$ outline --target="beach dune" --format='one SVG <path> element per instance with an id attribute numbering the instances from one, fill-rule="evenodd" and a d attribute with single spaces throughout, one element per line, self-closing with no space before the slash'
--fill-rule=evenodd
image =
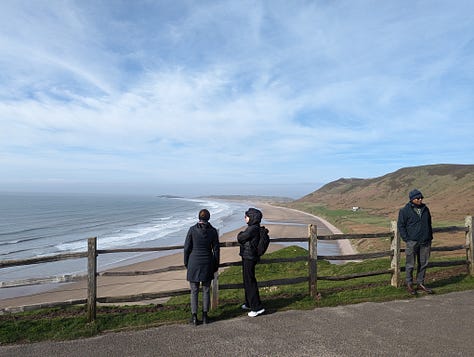
<path id="1" fill-rule="evenodd" d="M 189 284 L 186 280 L 186 270 L 180 270 L 149 275 L 129 276 L 98 276 L 97 297 L 116 296 L 124 296 L 189 288 Z M 253 204 L 262 210 L 264 217 L 264 224 L 269 229 L 271 238 L 297 238 L 308 237 L 308 224 L 317 224 L 319 234 L 341 233 L 338 229 L 322 219 L 304 212 L 263 203 Z M 81 299 L 85 299 L 87 295 L 87 283 L 84 279 L 73 283 L 61 284 L 55 289 L 33 295 L 4 299 L 0 300 L 1 309 Z M 107 271 L 146 271 L 173 266 L 183 265 L 183 256 L 182 251 L 158 258 L 112 269 Z M 221 249 L 221 262 L 235 262 L 240 260 L 238 247 L 226 247 Z M 220 241 L 234 241 L 239 231 L 245 228 L 245 222 L 242 218 L 242 227 L 233 231 L 225 233 L 220 237 Z M 354 250 L 349 242 L 338 241 L 341 254 L 353 254 Z M 280 249 L 283 245 L 270 244 L 269 251 Z M 164 301 L 162 299 L 157 301 L 148 300 L 141 302 L 146 304 Z M 101 272 L 100 265 L 97 271 Z"/>

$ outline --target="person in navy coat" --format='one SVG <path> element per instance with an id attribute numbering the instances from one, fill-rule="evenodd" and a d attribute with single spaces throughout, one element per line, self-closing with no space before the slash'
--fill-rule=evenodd
<path id="1" fill-rule="evenodd" d="M 397 225 L 401 238 L 406 244 L 406 282 L 408 292 L 412 295 L 417 295 L 417 289 L 432 295 L 433 291 L 425 285 L 425 275 L 429 260 L 433 236 L 432 227 L 432 220 L 429 208 L 423 202 L 423 195 L 418 189 L 414 189 L 409 194 L 409 201 L 404 207 L 400 209 Z M 417 286 L 413 286 L 413 274 L 415 266 L 415 260 L 417 264 L 417 276 L 416 278 Z"/>
<path id="2" fill-rule="evenodd" d="M 199 222 L 189 228 L 184 245 L 184 264 L 187 269 L 187 279 L 190 283 L 191 297 L 191 323 L 195 325 L 200 324 L 197 317 L 198 303 L 198 297 L 200 285 L 202 284 L 203 297 L 202 316 L 202 322 L 206 324 L 209 322 L 208 315 L 210 304 L 210 285 L 215 273 L 218 269 L 220 258 L 220 251 L 218 235 L 218 231 L 209 223 L 210 213 L 207 209 L 201 209 L 198 215 Z"/>

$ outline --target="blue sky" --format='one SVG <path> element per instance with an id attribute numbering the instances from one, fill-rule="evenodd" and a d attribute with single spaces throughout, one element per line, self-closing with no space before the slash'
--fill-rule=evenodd
<path id="1" fill-rule="evenodd" d="M 0 191 L 134 192 L 189 195 L 212 194 L 277 194 L 298 197 L 341 177 L 371 178 L 381 176 L 403 167 L 442 163 L 472 164 L 474 148 L 474 1 L 453 1 L 112 1 L 2 0 L 0 6 Z"/>

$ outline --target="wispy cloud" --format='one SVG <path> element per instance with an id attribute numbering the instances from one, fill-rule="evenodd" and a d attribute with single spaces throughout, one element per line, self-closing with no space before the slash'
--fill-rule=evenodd
<path id="1" fill-rule="evenodd" d="M 325 182 L 341 177 L 375 177 L 406 166 L 443 162 L 472 163 L 474 40 L 473 4 L 468 1 L 446 2 L 345 2 L 225 1 L 221 2 L 77 1 L 6 1 L 0 3 L 0 170 L 5 184 L 28 182 L 34 175 L 35 181 L 88 182 L 160 182 L 271 183 Z"/>

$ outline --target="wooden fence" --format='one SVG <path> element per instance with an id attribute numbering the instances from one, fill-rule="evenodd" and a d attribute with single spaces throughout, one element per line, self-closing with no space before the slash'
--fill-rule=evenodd
<path id="1" fill-rule="evenodd" d="M 270 243 L 308 242 L 308 257 L 269 259 L 262 259 L 260 264 L 304 261 L 308 261 L 308 276 L 297 278 L 262 281 L 257 284 L 261 287 L 296 284 L 308 281 L 310 296 L 317 298 L 317 280 L 325 280 L 338 281 L 385 274 L 391 274 L 391 286 L 400 287 L 401 283 L 401 272 L 405 270 L 401 265 L 401 254 L 404 250 L 401 246 L 400 236 L 397 230 L 396 222 L 392 220 L 390 231 L 381 233 L 365 234 L 355 234 L 317 235 L 317 227 L 313 225 L 308 225 L 308 236 L 299 238 L 272 238 Z M 88 252 L 59 255 L 21 260 L 0 261 L 0 268 L 43 263 L 68 259 L 87 258 L 88 263 L 87 282 L 87 295 L 86 299 L 71 300 L 63 302 L 24 306 L 19 310 L 12 311 L 23 311 L 47 307 L 82 304 L 86 304 L 88 321 L 95 320 L 97 303 L 116 303 L 140 301 L 189 294 L 189 289 L 182 289 L 153 293 L 145 293 L 129 296 L 97 297 L 97 276 L 134 276 L 154 274 L 170 271 L 185 270 L 185 265 L 172 266 L 148 271 L 120 272 L 97 272 L 97 258 L 100 254 L 144 252 L 175 250 L 183 250 L 183 245 L 164 247 L 97 250 L 97 238 L 88 238 Z M 387 238 L 391 240 L 390 250 L 363 254 L 339 255 L 318 255 L 318 248 L 317 244 L 319 240 L 336 240 L 347 239 L 351 240 Z M 383 270 L 339 276 L 319 276 L 317 272 L 317 260 L 359 260 L 370 259 L 391 256 L 390 266 Z M 434 228 L 433 233 L 460 232 L 465 232 L 465 244 L 456 246 L 438 247 L 432 247 L 432 251 L 443 251 L 466 250 L 466 259 L 433 262 L 428 266 L 435 267 L 444 267 L 462 265 L 466 265 L 470 275 L 474 277 L 474 244 L 472 230 L 472 215 L 465 218 L 465 226 L 457 226 Z M 218 284 L 218 273 L 216 273 L 212 288 L 212 306 L 218 306 L 218 290 L 243 288 L 243 284 Z M 241 265 L 240 261 L 219 264 L 221 268 Z M 229 247 L 238 246 L 238 242 L 221 242 L 220 247 Z M 12 310 L 4 309 L 0 312 L 4 313 Z M 36 283 L 32 281 L 30 285 Z"/>

